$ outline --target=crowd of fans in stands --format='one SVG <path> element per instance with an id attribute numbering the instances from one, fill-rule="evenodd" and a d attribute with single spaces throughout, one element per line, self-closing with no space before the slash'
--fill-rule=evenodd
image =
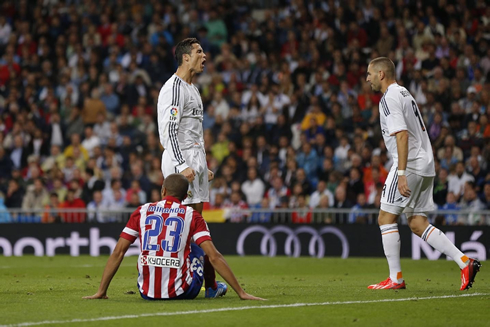
<path id="1" fill-rule="evenodd" d="M 437 159 L 434 197 L 440 209 L 470 209 L 471 216 L 447 215 L 436 217 L 439 223 L 490 224 L 490 218 L 477 213 L 490 207 L 490 8 L 484 0 L 394 1 L 298 1 L 270 1 L 46 0 L 3 0 L 0 7 L 0 187 L 3 210 L 0 220 L 7 221 L 14 218 L 4 212 L 6 208 L 21 208 L 25 212 L 44 210 L 42 222 L 111 221 L 111 216 L 95 213 L 98 209 L 119 210 L 158 200 L 163 179 L 160 169 L 161 151 L 156 120 L 156 103 L 161 86 L 176 70 L 172 47 L 185 37 L 197 37 L 207 55 L 206 70 L 194 80 L 201 92 L 205 109 L 204 126 L 208 166 L 217 174 L 211 188 L 209 208 L 295 208 L 293 222 L 307 222 L 315 218 L 309 208 L 354 208 L 351 215 L 321 217 L 324 222 L 363 222 L 366 218 L 355 211 L 364 208 L 378 208 L 383 185 L 392 162 L 382 141 L 378 104 L 381 94 L 374 94 L 365 80 L 366 66 L 373 57 L 388 56 L 396 64 L 397 82 L 408 88 L 420 106 Z M 271 213 L 244 216 L 230 211 L 230 221 L 269 221 Z M 58 208 L 87 208 L 93 211 L 90 215 L 58 213 Z"/>

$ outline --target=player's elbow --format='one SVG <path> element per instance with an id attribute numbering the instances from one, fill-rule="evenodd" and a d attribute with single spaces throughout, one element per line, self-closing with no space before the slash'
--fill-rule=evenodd
<path id="1" fill-rule="evenodd" d="M 396 133 L 396 139 L 400 141 L 404 141 L 408 140 L 408 132 L 407 130 L 403 130 Z"/>
<path id="2" fill-rule="evenodd" d="M 112 256 L 118 259 L 120 259 L 124 258 L 125 253 L 127 252 L 122 249 L 117 247 L 113 250 Z"/>

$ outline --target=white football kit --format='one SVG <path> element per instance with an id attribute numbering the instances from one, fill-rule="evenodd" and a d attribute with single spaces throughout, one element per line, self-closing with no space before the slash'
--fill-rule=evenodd
<path id="1" fill-rule="evenodd" d="M 202 123 L 203 119 L 203 105 L 199 90 L 193 84 L 189 84 L 174 74 L 164 85 L 160 91 L 157 106 L 159 135 L 161 144 L 164 148 L 161 167 L 164 177 L 174 173 L 179 173 L 189 167 L 195 170 L 196 174 L 194 181 L 190 183 L 188 197 L 182 202 L 186 205 L 209 201 L 209 189 L 208 174 L 204 144 Z"/>
<path id="2" fill-rule="evenodd" d="M 435 209 L 433 198 L 433 182 L 435 174 L 434 158 L 428 134 L 418 107 L 413 97 L 406 88 L 394 83 L 389 86 L 379 103 L 380 123 L 385 144 L 394 161 L 382 191 L 381 204 L 382 210 L 398 215 L 405 212 L 409 218 L 415 213 L 423 215 Z M 408 197 L 402 196 L 398 190 L 398 155 L 396 139 L 396 133 L 404 130 L 408 131 L 408 157 L 406 170 L 407 182 L 412 194 Z"/>

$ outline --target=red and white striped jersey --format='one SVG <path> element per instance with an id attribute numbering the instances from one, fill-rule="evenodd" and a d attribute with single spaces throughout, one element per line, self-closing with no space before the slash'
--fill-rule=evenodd
<path id="1" fill-rule="evenodd" d="M 140 237 L 140 253 L 137 266 L 139 274 L 138 279 L 139 291 L 144 295 L 151 298 L 172 298 L 183 294 L 189 287 L 192 282 L 192 271 L 189 256 L 191 249 L 191 240 L 199 245 L 203 242 L 211 239 L 208 227 L 202 216 L 190 207 L 182 205 L 179 200 L 173 197 L 167 196 L 161 202 L 148 203 L 139 207 L 131 216 L 126 226 L 120 236 L 132 242 Z"/>

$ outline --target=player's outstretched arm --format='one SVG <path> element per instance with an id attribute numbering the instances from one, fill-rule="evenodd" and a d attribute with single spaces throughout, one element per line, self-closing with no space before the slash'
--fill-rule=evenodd
<path id="1" fill-rule="evenodd" d="M 90 296 L 82 297 L 85 299 L 108 299 L 107 295 L 107 290 L 112 279 L 116 273 L 123 259 L 126 252 L 131 244 L 131 242 L 123 238 L 119 238 L 119 239 L 113 252 L 109 258 L 103 273 L 100 285 L 98 290 L 96 294 Z"/>
<path id="2" fill-rule="evenodd" d="M 231 269 L 222 255 L 215 247 L 213 241 L 205 241 L 199 245 L 208 256 L 211 263 L 216 270 L 234 290 L 242 300 L 266 300 L 249 294 L 244 291 L 239 284 L 234 274 Z"/>

